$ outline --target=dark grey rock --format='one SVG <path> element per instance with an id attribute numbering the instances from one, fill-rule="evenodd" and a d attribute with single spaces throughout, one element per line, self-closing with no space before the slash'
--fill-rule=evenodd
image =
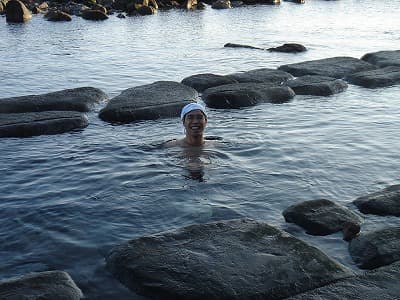
<path id="1" fill-rule="evenodd" d="M 288 80 L 284 84 L 292 88 L 296 94 L 301 95 L 329 96 L 335 94 L 342 92 L 346 90 L 348 86 L 346 82 L 340 79 L 330 77 L 314 75 L 305 75 L 292 80 Z"/>
<path id="2" fill-rule="evenodd" d="M 284 65 L 281 66 L 277 69 L 285 71 L 295 76 L 314 75 L 318 75 L 331 77 L 338 78 L 343 78 L 348 75 L 358 72 L 376 69 L 376 66 L 362 60 L 356 58 L 350 57 L 334 57 L 323 59 L 303 62 L 299 63 Z"/>
<path id="3" fill-rule="evenodd" d="M 69 111 L 48 111 L 44 112 L 20 113 L 14 113 L 0 114 L 0 137 L 27 137 L 41 135 L 45 135 L 58 134 L 78 129 L 84 128 L 88 126 L 88 120 L 85 114 L 79 112 Z"/>
<path id="4" fill-rule="evenodd" d="M 108 19 L 108 18 L 107 14 L 102 11 L 98 10 L 89 9 L 81 11 L 81 15 L 83 19 L 90 20 L 99 21 Z"/>
<path id="5" fill-rule="evenodd" d="M 397 262 L 390 265 L 366 272 L 361 275 L 345 279 L 299 295 L 294 297 L 287 298 L 287 300 L 341 300 L 345 299 L 360 300 L 372 299 L 389 300 L 399 299 L 400 291 L 400 262 Z"/>
<path id="6" fill-rule="evenodd" d="M 154 7 L 150 6 L 146 6 L 144 5 L 140 6 L 137 10 L 138 14 L 143 16 L 146 15 L 152 15 L 156 13 L 157 11 Z"/>
<path id="7" fill-rule="evenodd" d="M 217 1 L 213 2 L 211 7 L 214 9 L 230 9 L 231 7 L 231 5 L 230 0 L 215 0 Z"/>
<path id="8" fill-rule="evenodd" d="M 268 51 L 275 52 L 294 53 L 298 53 L 307 51 L 307 48 L 304 46 L 300 44 L 294 43 L 286 43 L 280 46 L 267 49 Z M 293 3 L 296 0 L 292 0 Z M 299 3 L 303 3 L 305 2 L 301 2 Z"/>
<path id="9" fill-rule="evenodd" d="M 379 67 L 396 66 L 400 66 L 400 50 L 395 50 L 393 51 L 382 51 L 371 53 L 365 54 L 361 59 L 370 63 L 378 66 Z"/>
<path id="10" fill-rule="evenodd" d="M 203 92 L 202 97 L 208 107 L 220 109 L 229 108 L 237 108 L 257 105 L 257 104 L 265 102 L 276 103 L 282 103 L 290 101 L 295 95 L 294 91 L 288 87 L 278 86 L 268 83 L 239 83 L 237 84 L 231 84 L 219 86 L 207 89 Z"/>
<path id="11" fill-rule="evenodd" d="M 262 48 L 256 47 L 248 45 L 239 44 L 231 43 L 227 43 L 223 46 L 229 48 L 241 48 L 252 49 L 265 50 Z"/>
<path id="12" fill-rule="evenodd" d="M 349 251 L 352 258 L 359 267 L 363 269 L 372 269 L 393 263 L 394 262 L 400 260 L 400 227 L 389 227 L 367 233 L 363 233 L 349 242 Z"/>
<path id="13" fill-rule="evenodd" d="M 394 185 L 384 189 L 380 191 L 376 192 L 360 197 L 353 201 L 353 202 L 358 208 L 362 213 L 369 214 L 382 215 L 386 216 L 389 215 L 400 216 L 400 185 Z"/>
<path id="14" fill-rule="evenodd" d="M 18 0 L 11 0 L 9 1 L 8 1 L 5 7 L 6 21 L 10 23 L 22 23 L 28 21 L 32 18 L 32 14 L 30 12 L 24 4 L 24 3 Z"/>
<path id="15" fill-rule="evenodd" d="M 5 280 L 0 282 L 0 299 L 5 300 L 53 300 L 55 299 L 60 300 L 78 300 L 83 298 L 83 294 L 71 278 L 68 273 L 60 271 L 46 271 L 48 272 L 34 273 L 16 278 Z"/>
<path id="16" fill-rule="evenodd" d="M 309 234 L 316 235 L 328 235 L 343 230 L 345 223 L 349 222 L 355 224 L 361 224 L 362 220 L 359 216 L 348 209 L 329 200 L 323 199 L 316 199 L 318 200 L 305 201 L 291 206 L 284 210 L 283 215 L 286 221 L 287 222 L 294 223 L 304 228 Z"/>
<path id="17" fill-rule="evenodd" d="M 381 69 L 359 72 L 350 75 L 346 77 L 347 81 L 353 84 L 361 86 L 368 88 L 376 88 L 389 86 L 399 84 L 400 82 L 400 64 L 397 66 L 388 66 Z"/>
<path id="18" fill-rule="evenodd" d="M 238 83 L 235 79 L 230 78 L 226 76 L 207 73 L 205 74 L 198 74 L 184 78 L 181 83 L 191 87 L 195 89 L 199 92 L 201 92 L 208 88 L 223 85 L 225 84 Z"/>
<path id="19" fill-rule="evenodd" d="M 12 113 L 35 112 L 55 110 L 60 111 L 73 111 L 88 112 L 94 108 L 95 104 L 107 99 L 107 95 L 102 91 L 98 89 L 90 87 L 82 87 L 80 88 L 70 89 L 39 95 L 30 95 L 17 97 L 5 98 L 0 99 L 0 113 Z"/>
<path id="20" fill-rule="evenodd" d="M 110 122 L 126 123 L 135 121 L 156 119 L 162 117 L 178 117 L 183 106 L 197 99 L 198 94 L 196 90 L 181 83 L 169 81 L 159 81 L 154 83 L 136 87 L 125 90 L 119 95 L 111 99 L 105 108 L 101 110 L 99 115 L 102 120 Z"/>
<path id="21" fill-rule="evenodd" d="M 159 299 L 206 299 L 210 300 L 230 299 L 234 300 L 259 299 L 280 299 L 306 291 L 354 274 L 330 259 L 316 248 L 310 246 L 285 232 L 261 222 L 247 219 L 240 219 L 190 226 L 177 230 L 139 238 L 113 249 L 106 259 L 107 267 L 120 281 L 131 289 L 141 294 Z"/>
<path id="22" fill-rule="evenodd" d="M 57 22 L 60 21 L 72 21 L 72 16 L 62 11 L 58 10 L 55 11 L 49 11 L 45 16 L 45 18 L 49 21 Z"/>
<path id="23" fill-rule="evenodd" d="M 279 85 L 284 82 L 294 77 L 290 74 L 280 70 L 265 68 L 256 69 L 244 72 L 242 72 L 226 75 L 226 76 L 235 80 L 241 83 L 252 82 L 257 82 L 261 83 L 262 82 L 274 84 Z"/>

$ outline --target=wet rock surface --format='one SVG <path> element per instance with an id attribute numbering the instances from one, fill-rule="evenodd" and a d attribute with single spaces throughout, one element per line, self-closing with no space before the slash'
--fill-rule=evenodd
<path id="1" fill-rule="evenodd" d="M 345 78 L 350 83 L 368 88 L 376 88 L 383 87 L 400 84 L 400 62 L 398 66 L 389 66 L 379 69 L 367 71 L 359 72 L 350 75 Z"/>
<path id="2" fill-rule="evenodd" d="M 370 53 L 365 54 L 361 59 L 375 65 L 379 67 L 396 66 L 400 66 L 400 50 L 396 50 L 392 51 L 381 51 Z"/>
<path id="3" fill-rule="evenodd" d="M 307 48 L 304 46 L 300 44 L 294 43 L 286 43 L 282 45 L 277 47 L 270 48 L 266 49 L 271 52 L 275 52 L 294 53 L 298 53 L 307 51 Z"/>
<path id="4" fill-rule="evenodd" d="M 114 248 L 106 259 L 108 269 L 124 284 L 138 293 L 155 298 L 174 299 L 280 299 L 322 286 L 331 282 L 354 274 L 330 259 L 316 248 L 312 247 L 288 234 L 267 224 L 248 219 L 226 221 L 189 226 L 182 229 L 139 238 Z"/>
<path id="5" fill-rule="evenodd" d="M 283 215 L 286 221 L 287 222 L 294 223 L 305 229 L 309 234 L 316 235 L 328 235 L 343 230 L 347 223 L 359 225 L 362 223 L 362 219 L 356 214 L 350 211 L 350 210 L 331 201 L 326 199 L 318 199 L 303 202 L 293 205 L 284 210 Z"/>
<path id="6" fill-rule="evenodd" d="M 9 300 L 52 300 L 56 299 L 63 300 L 78 300 L 83 298 L 83 294 L 71 278 L 68 273 L 60 271 L 47 271 L 49 272 L 34 273 L 16 278 L 0 281 L 0 299 Z"/>
<path id="7" fill-rule="evenodd" d="M 231 84 L 219 86 L 207 89 L 203 92 L 202 97 L 208 107 L 220 109 L 229 108 L 238 108 L 257 105 L 257 104 L 265 102 L 276 103 L 282 103 L 290 101 L 295 95 L 294 91 L 288 87 L 278 86 L 268 83 L 239 83 L 237 84 Z"/>
<path id="8" fill-rule="evenodd" d="M 386 228 L 362 234 L 350 241 L 349 246 L 349 251 L 351 256 L 358 266 L 363 269 L 372 269 L 393 263 L 394 262 L 400 260 L 400 227 L 388 227 Z"/>
<path id="9" fill-rule="evenodd" d="M 226 76 L 207 73 L 203 74 L 198 74 L 187 77 L 182 80 L 181 83 L 191 87 L 195 89 L 199 92 L 201 92 L 208 88 L 209 88 L 226 84 L 237 83 L 239 83 L 234 79 L 230 78 Z"/>
<path id="10" fill-rule="evenodd" d="M 179 116 L 181 108 L 188 103 L 196 101 L 198 94 L 196 90 L 181 83 L 170 81 L 160 81 L 146 85 L 131 88 L 124 91 L 119 95 L 111 99 L 106 106 L 100 112 L 99 117 L 104 121 L 120 123 L 126 123 L 135 121 L 157 119 L 161 117 L 174 117 Z"/>
<path id="11" fill-rule="evenodd" d="M 6 21 L 10 23 L 22 23 L 28 21 L 32 18 L 32 14 L 31 13 L 22 1 L 16 0 L 11 0 L 6 3 L 5 7 Z"/>
<path id="12" fill-rule="evenodd" d="M 292 80 L 289 80 L 284 84 L 290 87 L 294 90 L 296 94 L 301 95 L 329 96 L 335 94 L 346 91 L 348 86 L 346 82 L 340 79 L 330 77 L 313 75 L 305 75 Z"/>
<path id="13" fill-rule="evenodd" d="M 372 214 L 388 216 L 389 215 L 400 216 L 400 185 L 392 185 L 382 190 L 360 197 L 353 201 L 353 202 L 363 214 Z"/>
<path id="14" fill-rule="evenodd" d="M 286 72 L 279 70 L 267 68 L 262 68 L 260 69 L 256 69 L 244 72 L 240 72 L 227 75 L 227 77 L 231 78 L 241 83 L 253 82 L 264 83 L 269 83 L 279 85 L 284 82 L 290 79 L 294 79 L 292 75 Z"/>
<path id="15" fill-rule="evenodd" d="M 88 126 L 88 120 L 85 114 L 79 112 L 69 111 L 47 111 L 45 112 L 19 113 L 0 114 L 0 137 L 28 137 L 40 135 L 47 135 L 58 134 L 78 129 L 84 128 Z"/>
<path id="16" fill-rule="evenodd" d="M 334 57 L 330 58 L 302 62 L 293 64 L 283 65 L 277 69 L 285 71 L 295 76 L 316 75 L 326 76 L 336 78 L 343 78 L 348 75 L 358 72 L 376 69 L 377 67 L 365 61 L 356 58 L 350 57 Z"/>

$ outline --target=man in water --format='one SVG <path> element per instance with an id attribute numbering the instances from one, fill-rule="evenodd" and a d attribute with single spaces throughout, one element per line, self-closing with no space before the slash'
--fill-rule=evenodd
<path id="1" fill-rule="evenodd" d="M 204 133 L 205 128 L 207 123 L 207 115 L 204 107 L 197 103 L 190 103 L 183 107 L 181 113 L 181 120 L 183 124 L 185 136 L 183 139 L 169 141 L 164 144 L 167 146 L 197 147 L 203 146 L 205 142 Z"/>

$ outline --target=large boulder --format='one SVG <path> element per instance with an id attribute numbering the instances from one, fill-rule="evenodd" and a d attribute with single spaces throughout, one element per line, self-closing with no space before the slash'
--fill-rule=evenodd
<path id="1" fill-rule="evenodd" d="M 390 265 L 366 272 L 358 276 L 348 278 L 296 296 L 285 299 L 288 300 L 341 300 L 345 299 L 360 300 L 372 299 L 389 300 L 399 299 L 400 291 L 400 262 L 397 262 Z"/>
<path id="2" fill-rule="evenodd" d="M 278 85 L 294 77 L 290 74 L 280 70 L 265 68 L 256 69 L 244 72 L 240 72 L 232 74 L 227 75 L 227 77 L 231 78 L 241 83 L 252 82 L 262 82 L 274 84 Z"/>
<path id="3" fill-rule="evenodd" d="M 199 92 L 201 92 L 208 88 L 223 85 L 225 84 L 238 83 L 236 80 L 226 76 L 207 73 L 203 74 L 198 74 L 187 77 L 182 80 L 181 83 L 191 87 L 195 89 Z"/>
<path id="4" fill-rule="evenodd" d="M 12 0 L 8 1 L 5 8 L 6 20 L 7 22 L 14 23 L 22 23 L 27 21 L 31 19 L 32 18 L 32 14 L 24 4 L 24 3 L 18 0 Z"/>
<path id="5" fill-rule="evenodd" d="M 50 11 L 47 13 L 46 13 L 44 17 L 49 21 L 57 22 L 62 21 L 72 21 L 72 19 L 71 15 L 59 10 L 54 10 L 56 11 Z"/>
<path id="6" fill-rule="evenodd" d="M 315 200 L 306 201 L 290 206 L 284 210 L 283 215 L 286 221 L 287 222 L 294 223 L 304 228 L 309 234 L 316 235 L 328 235 L 343 230 L 348 223 L 360 225 L 362 223 L 362 219 L 356 214 L 352 212 L 348 209 L 329 200 L 325 199 L 319 199 Z"/>
<path id="7" fill-rule="evenodd" d="M 52 300 L 56 299 L 61 300 L 78 300 L 83 298 L 83 294 L 71 278 L 68 273 L 60 271 L 46 271 L 48 272 L 34 273 L 20 277 L 4 280 L 0 282 L 0 299 L 7 300 Z"/>
<path id="8" fill-rule="evenodd" d="M 14 113 L 0 114 L 0 137 L 28 137 L 40 135 L 45 135 L 58 134 L 78 129 L 84 128 L 88 126 L 88 120 L 86 115 L 82 113 L 73 111 L 47 111 L 43 112 L 21 113 Z"/>
<path id="9" fill-rule="evenodd" d="M 296 94 L 301 95 L 329 96 L 338 93 L 342 92 L 346 90 L 348 86 L 346 82 L 340 79 L 325 76 L 311 75 L 306 75 L 304 76 L 298 77 L 295 79 L 286 81 L 284 84 L 292 88 Z"/>
<path id="10" fill-rule="evenodd" d="M 363 233 L 349 242 L 349 251 L 352 258 L 361 269 L 372 269 L 393 263 L 394 262 L 400 260 L 400 227 L 386 227 L 386 228 L 366 233 Z"/>
<path id="11" fill-rule="evenodd" d="M 247 219 L 236 219 L 227 221 L 188 226 L 182 229 L 139 238 L 114 248 L 106 258 L 107 267 L 124 285 L 141 294 L 159 299 L 206 299 L 211 300 L 230 299 L 234 300 L 267 299 L 271 300 L 280 299 L 303 292 L 352 275 L 351 272 L 329 258 L 319 250 L 268 224 Z"/>
<path id="12" fill-rule="evenodd" d="M 89 9 L 81 11 L 81 15 L 83 19 L 90 20 L 99 21 L 108 19 L 108 18 L 107 14 L 102 11 L 98 10 Z"/>
<path id="13" fill-rule="evenodd" d="M 377 67 L 365 61 L 356 58 L 350 57 L 331 57 L 333 58 L 319 59 L 320 60 L 307 61 L 299 63 L 284 65 L 281 66 L 277 69 L 285 71 L 295 76 L 314 75 L 318 75 L 331 77 L 338 78 L 342 78 L 346 76 L 357 72 L 371 70 Z"/>
<path id="14" fill-rule="evenodd" d="M 360 197 L 353 201 L 353 202 L 358 208 L 362 213 L 367 214 L 384 215 L 385 216 L 389 215 L 400 216 L 400 185 L 394 185 L 386 188 L 380 191 L 376 192 Z"/>
<path id="15" fill-rule="evenodd" d="M 82 87 L 80 88 L 70 89 L 38 95 L 31 95 L 7 98 L 0 99 L 0 113 L 12 113 L 35 112 L 55 110 L 62 111 L 74 111 L 87 112 L 93 109 L 96 103 L 98 103 L 108 98 L 108 97 L 104 92 L 99 89 L 91 87 Z"/>
<path id="16" fill-rule="evenodd" d="M 4 13 L 5 11 L 6 5 L 8 1 L 9 0 L 0 0 L 0 15 Z"/>
<path id="17" fill-rule="evenodd" d="M 388 66 L 381 69 L 366 71 L 358 72 L 350 75 L 346 77 L 347 81 L 353 84 L 361 86 L 368 88 L 376 88 L 389 86 L 393 85 L 400 84 L 400 64 L 397 66 Z"/>
<path id="18" fill-rule="evenodd" d="M 307 48 L 304 46 L 300 44 L 296 43 L 286 43 L 282 45 L 277 47 L 270 48 L 266 49 L 271 52 L 275 52 L 294 53 L 298 53 L 307 51 Z"/>
<path id="19" fill-rule="evenodd" d="M 212 8 L 215 9 L 227 9 L 231 8 L 231 4 L 230 0 L 217 0 L 212 4 Z"/>
<path id="20" fill-rule="evenodd" d="M 382 51 L 365 54 L 361 59 L 370 63 L 378 66 L 379 67 L 396 66 L 400 66 L 400 50 L 396 50 L 392 51 Z"/>
<path id="21" fill-rule="evenodd" d="M 206 89 L 201 96 L 208 107 L 220 109 L 231 108 L 238 108 L 257 105 L 257 104 L 265 102 L 276 103 L 282 103 L 290 101 L 295 95 L 294 91 L 291 88 L 283 86 L 278 86 L 268 83 L 240 83 L 236 84 L 229 84 Z"/>
<path id="22" fill-rule="evenodd" d="M 131 88 L 124 91 L 119 95 L 110 100 L 106 107 L 101 110 L 99 116 L 103 120 L 108 122 L 123 123 L 127 123 L 135 121 L 157 119 L 161 117 L 174 117 L 179 116 L 181 108 L 185 105 L 196 100 L 198 96 L 197 91 L 192 88 L 180 83 L 171 81 L 160 81 L 146 85 Z"/>

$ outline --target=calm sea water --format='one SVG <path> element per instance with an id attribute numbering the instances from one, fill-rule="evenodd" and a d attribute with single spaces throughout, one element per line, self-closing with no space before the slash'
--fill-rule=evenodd
<path id="1" fill-rule="evenodd" d="M 159 146 L 163 141 L 181 136 L 179 119 L 166 119 L 115 126 L 99 121 L 97 114 L 104 104 L 89 114 L 90 126 L 83 131 L 54 136 L 42 136 L 24 139 L 0 139 L 0 279 L 35 271 L 58 269 L 68 271 L 89 299 L 142 299 L 119 284 L 104 268 L 104 255 L 115 245 L 136 237 L 201 222 L 241 217 L 263 220 L 313 244 L 348 267 L 356 269 L 339 234 L 322 237 L 310 237 L 299 228 L 284 222 L 281 212 L 292 203 L 319 198 L 332 199 L 354 210 L 352 199 L 400 181 L 400 132 L 398 128 L 400 86 L 371 90 L 350 85 L 345 93 L 329 97 L 296 96 L 292 102 L 280 105 L 266 104 L 239 110 L 209 110 L 208 135 L 223 137 L 221 141 L 198 153 L 186 153 L 179 149 L 166 149 Z M 400 39 L 399 1 L 348 0 L 338 1 L 309 0 L 304 6 L 285 2 L 278 6 L 254 6 L 221 11 L 208 8 L 204 11 L 189 12 L 174 10 L 152 16 L 118 19 L 115 15 L 105 22 L 91 22 L 78 18 L 69 23 L 50 23 L 37 15 L 27 24 L 6 24 L 4 17 L 0 18 L 0 88 L 0 97 L 44 93 L 73 87 L 90 86 L 102 88 L 111 98 L 127 88 L 160 80 L 181 80 L 186 76 L 206 72 L 223 74 L 340 55 L 359 57 L 368 52 L 399 49 Z M 255 50 L 222 48 L 226 42 L 239 43 L 268 48 L 287 42 L 303 43 L 310 50 L 306 53 L 294 55 Z M 398 218 L 365 216 L 364 231 L 400 223 Z"/>

